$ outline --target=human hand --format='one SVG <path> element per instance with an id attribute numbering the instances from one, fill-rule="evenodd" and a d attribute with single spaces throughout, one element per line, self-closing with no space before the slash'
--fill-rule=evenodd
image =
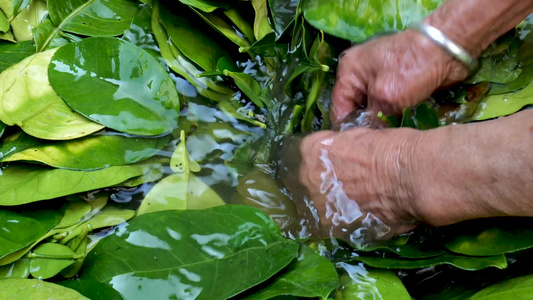
<path id="1" fill-rule="evenodd" d="M 413 106 L 426 99 L 437 89 L 465 79 L 468 75 L 468 69 L 450 56 L 439 47 L 426 37 L 414 31 L 409 30 L 401 33 L 379 38 L 358 46 L 351 47 L 341 55 L 337 75 L 337 80 L 332 92 L 332 107 L 331 111 L 333 123 L 337 123 L 357 108 L 367 106 L 376 114 L 381 111 L 386 114 L 400 113 L 403 108 Z"/>
<path id="2" fill-rule="evenodd" d="M 419 132 L 411 129 L 391 129 L 377 130 L 357 128 L 341 132 L 322 131 L 307 136 L 297 143 L 283 145 L 293 153 L 287 153 L 292 162 L 297 155 L 301 156 L 298 167 L 285 165 L 287 170 L 298 171 L 297 183 L 289 184 L 300 214 L 312 223 L 317 222 L 319 229 L 314 229 L 315 233 L 324 236 L 334 236 L 348 240 L 357 245 L 363 245 L 371 240 L 385 238 L 414 229 L 417 225 L 416 208 L 414 204 L 416 188 L 416 182 L 412 182 L 411 154 L 416 145 Z"/>

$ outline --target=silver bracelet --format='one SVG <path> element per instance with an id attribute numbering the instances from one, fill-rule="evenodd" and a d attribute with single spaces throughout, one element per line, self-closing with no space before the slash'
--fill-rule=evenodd
<path id="1" fill-rule="evenodd" d="M 476 70 L 478 66 L 478 60 L 471 55 L 463 48 L 449 38 L 443 33 L 438 29 L 434 27 L 427 24 L 421 23 L 410 24 L 410 28 L 414 29 L 427 37 L 437 44 L 446 52 L 454 58 L 462 63 L 472 72 Z"/>

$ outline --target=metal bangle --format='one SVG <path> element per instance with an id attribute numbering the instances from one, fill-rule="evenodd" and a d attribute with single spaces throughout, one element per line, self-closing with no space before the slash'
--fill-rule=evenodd
<path id="1" fill-rule="evenodd" d="M 448 37 L 438 29 L 434 27 L 427 24 L 421 23 L 410 24 L 410 28 L 411 28 L 421 33 L 430 39 L 437 44 L 446 52 L 454 58 L 462 63 L 472 72 L 476 70 L 478 66 L 478 60 L 471 55 L 463 48 Z"/>

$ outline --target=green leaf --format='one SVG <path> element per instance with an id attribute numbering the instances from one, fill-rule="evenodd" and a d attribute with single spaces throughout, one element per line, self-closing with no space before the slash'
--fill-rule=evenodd
<path id="1" fill-rule="evenodd" d="M 519 62 L 519 55 L 520 41 L 517 37 L 507 50 L 500 54 L 494 56 L 484 57 L 480 60 L 480 68 L 473 76 L 466 81 L 466 83 L 474 84 L 482 82 L 491 82 L 505 84 L 512 82 L 518 78 L 522 71 Z"/>
<path id="2" fill-rule="evenodd" d="M 520 29 L 519 34 L 523 36 L 519 51 L 519 59 L 522 71 L 517 79 L 507 84 L 492 84 L 490 94 L 493 95 L 497 95 L 504 94 L 522 89 L 532 81 L 533 77 L 533 17 L 531 16 L 526 18 L 524 26 Z"/>
<path id="3" fill-rule="evenodd" d="M 48 66 L 54 54 L 54 49 L 46 52 L 36 54 L 25 59 L 9 68 L 0 74 L 0 89 L 2 93 L 0 97 L 0 120 L 7 125 L 18 125 L 27 133 L 33 136 L 45 139 L 57 140 L 72 139 L 84 136 L 102 129 L 103 127 L 72 111 L 56 93 L 50 85 L 48 78 Z"/>
<path id="4" fill-rule="evenodd" d="M 60 222 L 62 216 L 58 211 L 45 209 L 29 209 L 18 211 L 4 209 L 0 209 L 0 258 L 26 247 L 40 238 L 44 235 Z M 2 180 L 2 186 L 4 185 Z"/>
<path id="5" fill-rule="evenodd" d="M 260 40 L 273 31 L 272 26 L 271 28 L 268 12 L 269 14 L 268 1 L 266 0 L 251 0 L 255 12 L 254 29 L 254 35 L 256 40 Z"/>
<path id="6" fill-rule="evenodd" d="M 505 269 L 507 266 L 507 261 L 504 255 L 480 257 L 473 257 L 450 255 L 443 255 L 436 257 L 416 260 L 397 258 L 373 257 L 366 257 L 364 256 L 354 257 L 354 260 L 362 262 L 374 268 L 395 269 L 411 269 L 424 268 L 437 265 L 448 264 L 464 270 L 469 270 L 471 271 L 484 269 L 490 267 L 495 267 L 499 269 Z"/>
<path id="7" fill-rule="evenodd" d="M 528 276 L 519 277 L 504 281 L 490 286 L 484 289 L 473 295 L 470 299 L 499 300 L 530 299 L 533 294 L 533 275 L 526 275 Z"/>
<path id="8" fill-rule="evenodd" d="M 33 29 L 32 33 L 36 48 L 39 52 L 60 47 L 69 43 L 72 42 L 71 39 L 67 39 L 64 33 L 60 35 L 59 33 L 55 31 L 56 29 L 49 15 L 41 22 L 41 24 Z M 82 39 L 80 37 L 78 41 Z"/>
<path id="9" fill-rule="evenodd" d="M 67 288 L 77 291 L 84 296 L 90 299 L 120 300 L 124 300 L 123 296 L 110 286 L 106 284 L 100 282 L 88 280 L 84 280 L 72 279 L 74 280 L 63 281 L 56 283 Z"/>
<path id="10" fill-rule="evenodd" d="M 67 205 L 65 211 L 64 215 L 60 222 L 54 228 L 57 229 L 66 228 L 76 224 L 86 215 L 94 209 L 85 201 L 73 201 Z"/>
<path id="11" fill-rule="evenodd" d="M 73 250 L 66 246 L 53 243 L 44 243 L 37 247 L 29 254 L 26 256 L 31 257 L 30 268 L 30 273 L 34 278 L 45 279 L 51 278 L 58 274 L 67 267 L 75 263 L 75 254 Z"/>
<path id="12" fill-rule="evenodd" d="M 112 167 L 103 170 L 88 172 L 57 169 L 52 169 L 45 167 L 22 165 L 11 165 L 5 169 L 0 177 L 2 184 L 0 187 L 0 205 L 8 206 L 19 205 L 43 200 L 52 199 L 68 195 L 116 185 L 129 179 L 142 175 L 149 166 L 141 163 L 135 165 Z"/>
<path id="13" fill-rule="evenodd" d="M 18 133 L 5 139 L 0 145 L 0 162 L 19 161 L 26 161 L 37 162 L 57 168 L 89 171 L 107 168 L 113 166 L 120 166 L 135 163 L 151 157 L 158 153 L 169 142 L 169 136 L 158 138 L 140 138 L 128 137 L 117 135 L 94 135 L 70 141 L 64 141 L 51 143 L 33 138 L 23 133 Z"/>
<path id="14" fill-rule="evenodd" d="M 214 13 L 206 13 L 193 8 L 192 10 L 195 12 L 214 29 L 234 43 L 240 47 L 250 47 L 250 42 L 246 39 L 242 33 L 238 31 L 234 28 L 233 24 L 230 24 L 225 20 Z"/>
<path id="15" fill-rule="evenodd" d="M 395 237 L 394 239 L 386 241 L 380 241 L 375 245 L 357 250 L 365 252 L 374 252 L 376 251 L 393 253 L 406 258 L 415 259 L 421 259 L 435 257 L 446 254 L 446 252 L 443 246 L 441 239 L 430 238 L 431 233 L 423 232 L 416 234 L 416 230 L 413 235 Z"/>
<path id="16" fill-rule="evenodd" d="M 17 278 L 24 279 L 29 277 L 30 273 L 30 259 L 22 258 L 8 265 L 0 266 L 0 279 L 13 278 Z"/>
<path id="17" fill-rule="evenodd" d="M 498 95 L 491 95 L 484 99 L 480 104 L 476 113 L 471 119 L 477 121 L 491 119 L 512 114 L 520 110 L 524 107 L 533 103 L 533 82 L 530 82 L 525 88 L 513 93 L 510 93 Z"/>
<path id="18" fill-rule="evenodd" d="M 35 53 L 35 47 L 32 41 L 27 41 L 25 42 L 19 42 L 15 44 L 8 42 L 0 42 L 0 73 L 12 66 L 18 63 L 27 57 Z"/>
<path id="19" fill-rule="evenodd" d="M 235 295 L 270 278 L 291 262 L 298 255 L 298 243 L 283 238 L 276 226 L 267 216 L 253 208 L 242 206 L 221 206 L 203 211 L 166 211 L 141 215 L 133 220 L 125 227 L 120 227 L 114 234 L 103 239 L 86 258 L 86 267 L 80 274 L 80 280 L 95 280 L 111 285 L 127 299 L 154 298 L 167 298 L 224 299 Z"/>
<path id="20" fill-rule="evenodd" d="M 153 34 L 152 33 L 151 19 L 152 17 L 152 8 L 149 6 L 144 6 L 135 17 L 132 22 L 130 26 L 124 33 L 123 39 L 147 51 L 158 58 L 159 54 L 157 48 L 157 43 Z"/>
<path id="21" fill-rule="evenodd" d="M 61 243 L 67 243 L 72 240 L 81 235 L 85 234 L 90 231 L 94 230 L 118 225 L 123 223 L 131 219 L 135 216 L 135 211 L 127 209 L 122 209 L 112 206 L 106 206 L 105 208 L 98 212 L 91 218 L 87 221 L 78 225 L 77 227 L 69 231 L 69 235 L 61 240 Z"/>
<path id="22" fill-rule="evenodd" d="M 7 127 L 7 125 L 6 125 L 0 121 L 0 140 L 3 137 L 5 130 Z"/>
<path id="23" fill-rule="evenodd" d="M 179 98 L 173 81 L 156 59 L 145 51 L 128 42 L 112 38 L 89 38 L 77 43 L 64 46 L 57 51 L 52 59 L 49 70 L 50 82 L 57 93 L 75 110 L 90 119 L 103 125 L 125 133 L 145 136 L 166 134 L 177 126 L 179 107 Z"/>
<path id="24" fill-rule="evenodd" d="M 176 46 L 171 40 L 161 23 L 159 12 L 160 11 L 158 2 L 156 2 L 153 7 L 152 22 L 153 34 L 155 35 L 161 54 L 169 68 L 183 77 L 197 89 L 198 93 L 214 101 L 220 101 L 226 99 L 231 99 L 233 96 L 233 92 L 226 87 L 221 85 L 210 78 L 203 77 L 199 78 L 197 77 L 204 72 L 180 52 Z"/>
<path id="25" fill-rule="evenodd" d="M 339 285 L 339 279 L 334 265 L 326 258 L 318 254 L 307 246 L 301 245 L 299 257 L 279 273 L 269 280 L 254 288 L 238 296 L 239 299 L 254 300 L 262 300 L 271 299 L 280 296 L 292 296 L 310 298 L 316 298 L 326 299 Z"/>
<path id="26" fill-rule="evenodd" d="M 217 69 L 217 62 L 223 57 L 229 57 L 229 53 L 214 41 L 214 31 L 197 15 L 190 8 L 181 6 L 171 11 L 168 7 L 161 6 L 164 8 L 160 10 L 160 18 L 161 22 L 172 42 L 179 50 L 183 55 L 203 69 L 205 71 L 212 71 Z"/>
<path id="27" fill-rule="evenodd" d="M 297 8 L 300 1 L 296 1 L 272 0 L 268 0 L 269 6 L 271 12 L 272 20 L 275 26 L 274 27 L 277 37 L 279 37 L 288 29 L 290 25 L 293 21 L 297 12 Z"/>
<path id="28" fill-rule="evenodd" d="M 11 22 L 11 26 L 13 34 L 17 42 L 26 41 L 31 41 L 33 38 L 32 32 L 34 28 L 38 27 L 44 17 L 47 15 L 48 11 L 46 1 L 42 0 L 33 0 L 29 5 L 20 11 L 17 15 Z"/>
<path id="29" fill-rule="evenodd" d="M 315 0 L 305 0 L 303 6 L 303 13 L 305 18 L 312 26 L 329 34 L 338 37 L 354 42 L 361 42 L 373 35 L 383 32 L 401 30 L 406 29 L 409 24 L 422 21 L 424 17 L 437 8 L 445 0 L 432 0 L 426 1 L 408 0 L 396 1 L 392 0 L 372 1 L 349 0 L 343 1 Z"/>
<path id="30" fill-rule="evenodd" d="M 171 169 L 176 173 L 165 178 L 155 185 L 146 196 L 143 200 L 138 210 L 138 215 L 154 212 L 168 210 L 183 210 L 194 209 L 198 210 L 205 209 L 221 205 L 225 205 L 225 203 L 216 192 L 215 192 L 191 172 L 200 172 L 200 166 L 194 161 L 190 160 L 186 149 L 185 134 L 183 130 L 181 133 L 181 142 L 177 147 L 172 157 L 170 165 Z"/>
<path id="31" fill-rule="evenodd" d="M 467 222 L 453 226 L 450 230 L 451 234 L 449 239 L 445 244 L 446 248 L 456 253 L 472 256 L 490 256 L 519 251 L 533 247 L 533 227 L 529 218 L 509 218 L 505 219 L 501 219 L 496 222 L 493 220 L 488 221 L 480 220 Z"/>
<path id="32" fill-rule="evenodd" d="M 69 32 L 86 36 L 117 36 L 123 34 L 129 27 L 138 10 L 138 4 L 134 1 L 124 0 L 49 0 L 48 3 L 49 14 L 54 25 L 53 30 L 47 31 L 38 50 L 47 49 L 51 42 L 63 31 Z"/>
<path id="33" fill-rule="evenodd" d="M 366 269 L 359 265 L 352 265 L 341 262 L 338 266 L 344 269 L 345 273 L 339 278 L 342 286 L 336 293 L 335 300 L 369 299 L 398 300 L 410 300 L 411 297 L 397 275 L 390 271 L 386 270 Z"/>
<path id="34" fill-rule="evenodd" d="M 0 12 L 0 32 L 4 33 L 8 32 L 11 26 L 9 21 L 5 14 L 1 11 Z"/>
<path id="35" fill-rule="evenodd" d="M 217 0 L 178 0 L 182 3 L 198 9 L 205 12 L 209 13 L 219 8 L 228 9 L 230 8 L 230 4 L 225 1 Z"/>
<path id="36" fill-rule="evenodd" d="M 261 108 L 269 108 L 272 106 L 272 102 L 265 95 L 265 91 L 257 81 L 250 75 L 246 73 L 232 72 L 228 70 L 224 70 L 223 73 L 224 75 L 232 78 L 240 90 L 256 105 Z"/>
<path id="37" fill-rule="evenodd" d="M 86 253 L 87 252 L 88 238 L 86 234 L 81 234 L 83 235 L 78 236 L 69 242 L 67 246 L 72 249 L 79 258 L 71 265 L 65 268 L 60 272 L 62 276 L 66 278 L 70 278 L 75 277 L 80 270 L 82 268 Z"/>
<path id="38" fill-rule="evenodd" d="M 233 100 L 223 100 L 218 103 L 219 109 L 227 115 L 238 120 L 244 121 L 256 126 L 266 129 L 267 125 L 255 119 L 253 119 L 251 115 L 246 113 L 246 108 L 237 101 Z"/>
<path id="39" fill-rule="evenodd" d="M 74 300 L 84 300 L 88 299 L 75 291 L 55 284 L 34 279 L 4 279 L 0 281 L 0 298 L 5 299 L 19 300 L 36 299 Z"/>

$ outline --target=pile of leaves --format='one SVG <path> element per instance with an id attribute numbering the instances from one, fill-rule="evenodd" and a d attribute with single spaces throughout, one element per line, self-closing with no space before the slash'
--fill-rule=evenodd
<path id="1" fill-rule="evenodd" d="M 346 1 L 310 0 L 295 1 L 265 0 L 239 1 L 213 0 L 5 0 L 0 2 L 0 290 L 1 298 L 130 299 L 150 298 L 195 299 L 269 299 L 277 297 L 355 299 L 362 297 L 412 299 L 397 274 L 408 284 L 407 270 L 446 268 L 468 272 L 490 268 L 505 269 L 533 246 L 531 219 L 506 219 L 477 221 L 440 229 L 425 229 L 358 250 L 339 241 L 287 238 L 288 229 L 298 222 L 290 195 L 280 187 L 270 167 L 282 135 L 328 128 L 329 93 L 334 81 L 337 55 L 353 42 L 360 42 L 382 31 L 400 30 L 434 10 L 443 1 L 429 1 L 427 6 L 411 0 L 397 7 L 397 1 Z M 497 41 L 484 55 L 480 70 L 465 83 L 437 95 L 400 116 L 382 116 L 390 125 L 426 129 L 459 122 L 477 121 L 512 114 L 533 103 L 533 52 L 530 19 Z M 532 275 L 509 272 L 497 277 L 524 275 L 474 293 L 495 278 L 453 292 L 453 296 L 483 298 L 531 292 Z"/>

